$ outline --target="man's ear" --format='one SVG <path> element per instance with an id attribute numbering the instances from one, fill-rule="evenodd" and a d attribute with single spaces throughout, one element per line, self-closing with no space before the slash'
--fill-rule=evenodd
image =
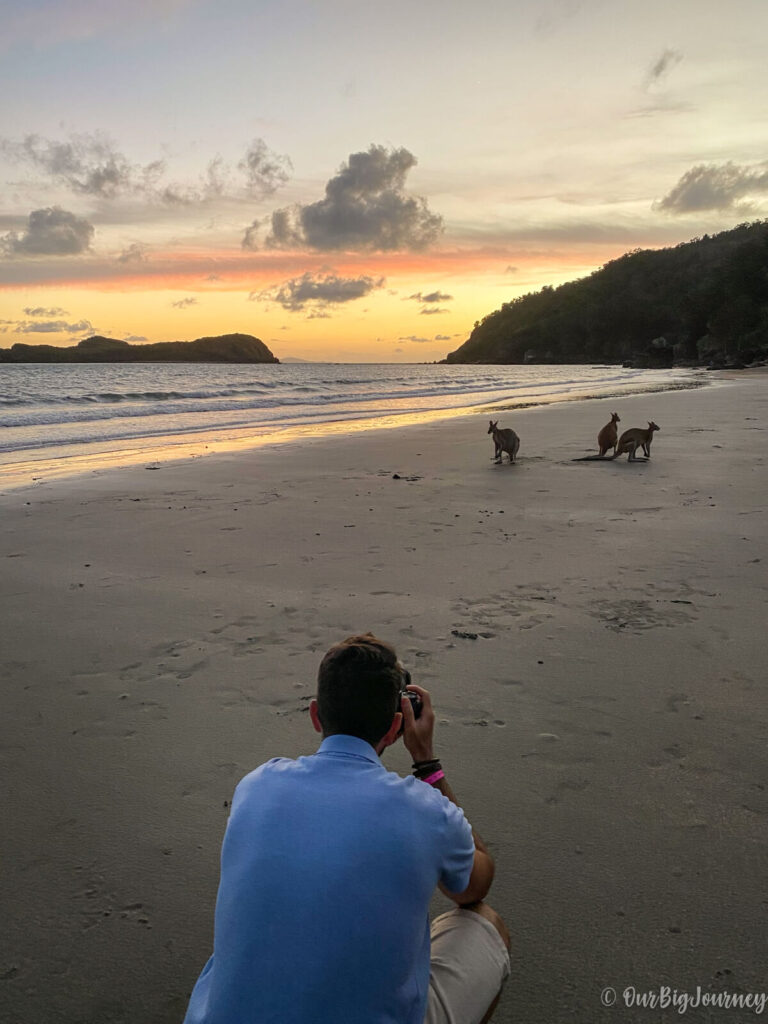
<path id="1" fill-rule="evenodd" d="M 318 708 L 318 703 L 316 699 L 312 699 L 309 706 L 310 716 L 314 729 L 319 733 L 323 734 L 323 727 L 319 717 Z"/>
<path id="2" fill-rule="evenodd" d="M 378 744 L 376 749 L 379 754 L 387 747 L 393 744 L 400 736 L 403 725 L 403 717 L 402 712 L 398 711 L 394 715 L 392 723 L 388 731 Z"/>

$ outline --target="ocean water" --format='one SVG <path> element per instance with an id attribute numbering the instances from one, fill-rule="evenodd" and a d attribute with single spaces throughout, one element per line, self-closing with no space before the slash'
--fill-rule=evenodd
<path id="1" fill-rule="evenodd" d="M 204 439 L 220 448 L 270 443 L 295 436 L 381 425 L 389 426 L 498 405 L 508 407 L 688 386 L 695 382 L 695 372 L 683 370 L 634 370 L 611 366 L 468 366 L 380 364 L 284 364 L 244 365 L 148 363 L 144 364 L 0 364 L 0 472 L 32 462 L 66 471 L 69 459 L 78 472 L 91 460 L 135 453 L 141 459 L 177 448 L 185 455 L 190 443 Z"/>

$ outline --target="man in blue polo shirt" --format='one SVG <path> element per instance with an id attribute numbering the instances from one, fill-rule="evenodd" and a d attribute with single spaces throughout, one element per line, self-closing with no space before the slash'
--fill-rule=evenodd
<path id="1" fill-rule="evenodd" d="M 274 758 L 244 778 L 236 788 L 222 851 L 213 952 L 193 990 L 184 1024 L 478 1024 L 489 1019 L 509 969 L 509 937 L 502 919 L 483 902 L 493 880 L 494 862 L 457 803 L 433 750 L 434 713 L 428 691 L 410 684 L 392 647 L 367 633 L 337 644 L 326 654 L 319 669 L 317 698 L 309 705 L 312 724 L 324 737 L 316 755 L 294 759 Z M 404 778 L 386 770 L 378 756 L 401 735 L 414 763 L 414 775 Z M 428 906 L 436 885 L 458 906 L 429 925 Z M 405 688 L 421 702 L 418 718 Z"/>

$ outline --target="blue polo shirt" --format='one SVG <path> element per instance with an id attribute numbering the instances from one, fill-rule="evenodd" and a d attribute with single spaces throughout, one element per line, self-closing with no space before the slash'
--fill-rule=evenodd
<path id="1" fill-rule="evenodd" d="M 215 914 L 214 953 L 201 973 L 192 994 L 184 1024 L 423 1024 L 429 980 L 429 901 L 439 880 L 452 892 L 465 891 L 475 855 L 471 829 L 462 811 L 438 791 L 411 776 L 403 778 L 386 770 L 372 747 L 360 738 L 338 735 L 324 739 L 315 756 L 271 760 L 244 778 L 236 788 L 222 850 L 220 883 Z"/>

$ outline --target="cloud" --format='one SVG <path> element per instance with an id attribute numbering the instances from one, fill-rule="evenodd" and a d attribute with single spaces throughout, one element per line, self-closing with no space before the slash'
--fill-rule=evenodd
<path id="1" fill-rule="evenodd" d="M 252 195 L 268 195 L 273 193 L 282 185 L 286 184 L 290 178 L 290 173 L 293 169 L 290 159 L 284 155 L 278 155 L 269 150 L 262 138 L 252 140 L 244 158 L 238 164 L 238 169 L 245 174 L 247 191 Z"/>
<path id="2" fill-rule="evenodd" d="M 768 192 L 768 162 L 750 168 L 729 162 L 723 165 L 705 164 L 697 165 L 685 173 L 671 191 L 659 201 L 653 204 L 654 208 L 673 214 L 683 214 L 708 210 L 738 210 L 738 201 L 747 196 L 753 196 Z"/>
<path id="3" fill-rule="evenodd" d="M 420 315 L 432 315 L 441 314 L 449 312 L 448 310 L 444 308 L 425 307 L 420 310 Z"/>
<path id="4" fill-rule="evenodd" d="M 430 212 L 425 199 L 407 194 L 404 190 L 406 176 L 416 163 L 416 158 L 406 149 L 388 149 L 383 146 L 371 145 L 368 151 L 353 153 L 337 174 L 326 183 L 325 199 L 306 205 L 297 205 L 275 211 L 271 218 L 271 231 L 265 243 L 268 248 L 309 248 L 324 251 L 383 251 L 423 249 L 436 239 L 443 229 L 442 218 Z M 261 223 L 255 220 L 246 231 L 242 244 L 244 248 L 254 248 Z"/>
<path id="5" fill-rule="evenodd" d="M 505 270 L 505 274 L 515 274 L 519 272 L 519 267 L 512 265 L 508 265 Z"/>
<path id="6" fill-rule="evenodd" d="M 439 334 L 434 337 L 434 341 L 450 341 L 453 337 L 449 335 L 445 335 Z"/>
<path id="7" fill-rule="evenodd" d="M 34 134 L 26 135 L 20 143 L 5 139 L 0 139 L 0 152 L 14 161 L 31 164 L 37 171 L 64 184 L 76 193 L 110 199 L 126 194 L 151 191 L 164 171 L 163 161 L 156 161 L 143 167 L 129 162 L 108 136 L 101 133 L 73 135 L 66 141 L 49 140 Z"/>
<path id="8" fill-rule="evenodd" d="M 355 278 L 342 278 L 331 272 L 317 275 L 307 272 L 301 276 L 287 281 L 281 285 L 250 296 L 275 302 L 291 312 L 303 311 L 308 306 L 316 317 L 324 313 L 328 306 L 341 304 L 361 298 L 384 286 L 384 278 L 375 279 L 366 275 Z"/>
<path id="9" fill-rule="evenodd" d="M 148 338 L 144 336 L 128 335 L 124 340 L 130 343 L 138 342 L 139 343 L 148 341 Z"/>
<path id="10" fill-rule="evenodd" d="M 174 301 L 171 304 L 173 308 L 180 309 L 185 309 L 198 304 L 198 299 L 195 297 L 187 297 L 180 300 Z"/>
<path id="11" fill-rule="evenodd" d="M 683 60 L 683 54 L 677 50 L 666 48 L 662 53 L 652 64 L 646 73 L 645 84 L 646 89 L 658 83 L 667 76 L 670 71 Z"/>
<path id="12" fill-rule="evenodd" d="M 62 320 L 46 321 L 19 321 L 14 332 L 20 334 L 41 333 L 62 333 L 77 334 L 89 332 L 93 333 L 94 329 L 90 321 L 84 319 L 76 323 L 68 323 Z"/>
<path id="13" fill-rule="evenodd" d="M 22 310 L 27 316 L 34 317 L 55 317 L 65 315 L 67 315 L 67 310 L 57 307 L 50 308 L 40 307 L 26 307 Z"/>
<path id="14" fill-rule="evenodd" d="M 673 102 L 666 96 L 661 94 L 654 101 L 628 111 L 621 115 L 625 119 L 634 119 L 649 118 L 668 115 L 680 115 L 695 112 L 697 108 L 691 103 L 679 101 Z"/>
<path id="15" fill-rule="evenodd" d="M 402 336 L 397 340 L 401 341 L 405 341 L 419 344 L 430 343 L 432 339 L 428 338 L 411 335 L 412 336 Z"/>
<path id="16" fill-rule="evenodd" d="M 33 211 L 29 215 L 26 231 L 20 235 L 16 232 L 10 232 L 0 240 L 0 246 L 9 255 L 52 255 L 56 256 L 75 255 L 87 251 L 90 247 L 95 228 L 85 219 L 56 206 Z"/>
<path id="17" fill-rule="evenodd" d="M 19 141 L 0 137 L 0 153 L 13 162 L 30 165 L 39 173 L 65 186 L 75 193 L 110 200 L 126 197 L 136 197 L 163 205 L 174 206 L 200 204 L 223 198 L 242 201 L 272 193 L 289 180 L 292 166 L 288 157 L 273 153 L 261 138 L 254 139 L 249 145 L 244 156 L 234 168 L 218 155 L 209 161 L 204 171 L 194 183 L 163 182 L 167 169 L 163 159 L 143 165 L 130 161 L 106 133 L 71 134 L 64 140 L 48 139 L 31 133 Z"/>
<path id="18" fill-rule="evenodd" d="M 420 303 L 426 304 L 443 302 L 452 300 L 453 296 L 437 291 L 435 291 L 430 293 L 424 294 L 420 292 L 408 296 L 408 300 L 414 300 Z"/>
<path id="19" fill-rule="evenodd" d="M 146 262 L 147 258 L 146 254 L 147 250 L 147 246 L 141 243 L 132 243 L 123 250 L 116 258 L 118 263 L 125 264 L 133 264 Z"/>

